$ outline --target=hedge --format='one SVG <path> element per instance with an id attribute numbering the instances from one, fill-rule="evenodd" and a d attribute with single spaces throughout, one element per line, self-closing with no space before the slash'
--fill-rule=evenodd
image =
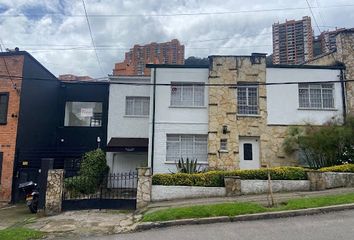
<path id="1" fill-rule="evenodd" d="M 340 165 L 329 167 L 327 167 L 319 169 L 322 172 L 349 172 L 354 173 L 354 164 L 343 164 L 345 165 Z"/>
<path id="2" fill-rule="evenodd" d="M 211 171 L 203 173 L 189 174 L 184 173 L 166 174 L 154 174 L 152 180 L 154 185 L 167 185 L 190 186 L 218 187 L 224 187 L 224 176 L 239 176 L 243 179 L 249 179 L 268 180 L 268 173 L 267 169 L 257 169 L 255 170 L 245 170 L 223 171 Z M 306 169 L 299 167 L 276 167 L 270 169 L 271 179 L 274 180 L 306 180 L 307 178 Z"/>

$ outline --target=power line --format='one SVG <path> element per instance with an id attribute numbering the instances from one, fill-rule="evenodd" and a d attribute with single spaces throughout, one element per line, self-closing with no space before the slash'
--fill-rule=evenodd
<path id="1" fill-rule="evenodd" d="M 211 12 L 206 12 L 186 13 L 182 13 L 160 14 L 92 14 L 87 16 L 93 18 L 118 18 L 139 17 L 164 17 L 185 16 L 189 16 L 212 15 L 223 15 L 232 14 L 255 13 L 263 12 L 286 11 L 290 11 L 303 10 L 308 9 L 305 7 L 289 7 L 285 8 L 275 8 L 265 9 L 247 10 L 233 11 Z M 86 13 L 85 15 L 79 14 L 72 14 L 70 15 L 57 12 L 52 13 L 34 14 L 1 14 L 0 17 L 9 17 L 30 16 L 37 17 L 49 15 L 63 17 L 61 16 L 68 17 L 86 17 Z M 354 7 L 354 4 L 345 4 L 341 5 L 330 5 L 318 7 L 313 8 L 320 8 L 324 9 L 331 8 Z"/>
<path id="2" fill-rule="evenodd" d="M 95 44 L 92 32 L 89 20 L 86 9 L 85 1 L 83 0 L 82 1 L 84 10 L 86 18 L 89 31 L 92 43 L 93 49 L 95 52 L 96 57 L 97 61 L 98 64 L 102 74 L 104 75 L 104 72 L 102 68 L 100 60 L 98 54 L 96 50 Z"/>
<path id="3" fill-rule="evenodd" d="M 309 9 L 312 16 L 314 20 L 315 24 L 316 25 L 319 32 L 319 34 L 321 34 L 321 30 L 316 19 L 314 14 L 312 10 L 312 8 L 308 0 L 306 0 L 307 6 L 308 4 L 308 9 Z M 329 41 L 327 44 L 325 40 L 326 46 L 327 46 L 329 51 L 331 50 L 330 47 Z M 335 63 L 336 60 L 333 54 L 333 52 L 329 55 L 331 55 Z"/>
<path id="4" fill-rule="evenodd" d="M 263 82 L 247 83 L 225 84 L 219 83 L 215 84 L 207 83 L 185 83 L 181 84 L 163 83 L 143 83 L 125 82 L 121 82 L 113 80 L 108 80 L 108 77 L 103 77 L 99 78 L 92 79 L 98 81 L 85 81 L 81 80 L 69 81 L 65 81 L 63 82 L 76 83 L 105 83 L 121 85 L 142 86 L 174 86 L 178 85 L 191 86 L 198 86 L 221 87 L 227 87 L 236 88 L 240 86 L 266 86 L 285 85 L 308 84 L 318 84 L 333 83 L 350 82 L 354 82 L 354 79 L 339 80 L 319 81 L 310 81 L 302 82 L 298 81 L 292 82 Z M 53 81 L 53 79 L 45 78 L 26 77 L 16 76 L 0 75 L 0 77 L 7 78 L 11 78 L 9 77 L 15 78 L 34 81 Z"/>

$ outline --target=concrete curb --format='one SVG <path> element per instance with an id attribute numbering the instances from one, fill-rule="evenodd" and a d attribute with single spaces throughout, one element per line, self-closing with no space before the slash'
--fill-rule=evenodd
<path id="1" fill-rule="evenodd" d="M 214 223 L 229 222 L 250 221 L 267 219 L 282 218 L 298 216 L 311 215 L 331 212 L 336 211 L 341 211 L 345 210 L 354 209 L 354 204 L 344 204 L 342 205 L 329 206 L 325 207 L 313 208 L 296 210 L 286 211 L 273 212 L 261 213 L 242 215 L 231 217 L 226 216 L 205 218 L 187 219 L 175 220 L 156 222 L 151 222 L 141 223 L 136 226 L 135 230 L 140 231 L 147 230 L 155 228 L 162 228 L 174 226 L 186 225 L 209 224 Z"/>

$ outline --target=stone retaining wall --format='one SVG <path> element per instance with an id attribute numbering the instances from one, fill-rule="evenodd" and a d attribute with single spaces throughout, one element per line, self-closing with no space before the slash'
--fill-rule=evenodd
<path id="1" fill-rule="evenodd" d="M 310 181 L 306 180 L 273 180 L 272 183 L 272 188 L 273 192 L 281 192 L 302 191 L 309 191 L 310 189 Z M 259 194 L 266 193 L 269 191 L 268 182 L 267 180 L 241 180 L 241 193 L 244 194 Z"/>

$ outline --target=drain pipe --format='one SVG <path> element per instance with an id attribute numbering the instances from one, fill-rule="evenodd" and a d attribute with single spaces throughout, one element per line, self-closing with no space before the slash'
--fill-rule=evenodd
<path id="1" fill-rule="evenodd" d="M 347 114 L 346 110 L 347 112 L 346 101 L 346 93 L 345 88 L 346 90 L 346 85 L 344 81 L 345 80 L 345 76 L 343 68 L 340 71 L 340 77 L 342 97 L 343 113 L 343 122 L 346 123 Z"/>
<path id="2" fill-rule="evenodd" d="M 153 97 L 152 114 L 152 131 L 151 148 L 151 174 L 153 174 L 154 168 L 154 153 L 155 135 L 155 116 L 156 98 L 156 77 L 157 71 L 156 73 L 156 68 L 155 66 L 153 73 L 154 71 L 153 80 Z"/>

